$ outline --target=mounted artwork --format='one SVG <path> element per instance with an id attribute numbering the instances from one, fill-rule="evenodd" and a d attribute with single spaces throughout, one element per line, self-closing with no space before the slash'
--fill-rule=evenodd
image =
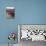
<path id="1" fill-rule="evenodd" d="M 23 39 L 28 40 L 29 40 L 29 39 L 33 41 L 46 41 L 46 25 L 19 25 L 19 27 L 17 27 L 21 29 L 20 30 L 18 29 L 18 31 L 20 31 L 20 36 L 20 40 L 25 40 Z M 18 33 L 19 33 L 19 32 L 18 32 Z"/>
<path id="2" fill-rule="evenodd" d="M 15 18 L 15 8 L 13 7 L 6 7 L 6 14 L 8 19 L 12 19 Z"/>

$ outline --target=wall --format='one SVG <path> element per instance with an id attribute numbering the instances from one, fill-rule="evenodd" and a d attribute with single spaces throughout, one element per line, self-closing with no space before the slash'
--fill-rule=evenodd
<path id="1" fill-rule="evenodd" d="M 11 32 L 16 32 L 17 35 L 17 22 L 18 24 L 17 19 L 18 21 L 17 17 L 14 19 L 6 19 L 6 9 L 4 9 L 8 6 L 12 6 L 16 8 L 15 6 L 17 5 L 13 5 L 17 3 L 16 2 L 15 0 L 0 0 L 0 44 L 4 44 L 9 42 L 8 39 L 8 34 Z M 15 42 L 17 43 L 17 38 Z"/>
<path id="2" fill-rule="evenodd" d="M 46 24 L 46 0 L 0 0 L 0 44 L 3 43 L 7 43 L 8 41 L 7 37 L 9 33 L 9 32 L 13 31 L 11 32 L 18 32 L 17 29 L 17 24 Z M 6 15 L 5 10 L 6 5 L 7 6 L 11 6 L 15 7 L 16 11 L 16 18 L 11 20 L 5 18 Z M 17 43 L 17 40 L 16 41 Z"/>
<path id="3" fill-rule="evenodd" d="M 46 24 L 46 0 L 16 0 L 16 15 L 20 16 L 19 17 L 19 21 L 20 19 L 19 23 L 24 24 Z"/>

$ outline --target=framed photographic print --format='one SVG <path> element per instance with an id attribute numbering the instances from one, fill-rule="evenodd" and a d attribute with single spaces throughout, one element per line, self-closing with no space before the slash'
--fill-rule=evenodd
<path id="1" fill-rule="evenodd" d="M 13 7 L 6 7 L 6 15 L 8 19 L 12 19 L 15 18 L 15 8 Z"/>

